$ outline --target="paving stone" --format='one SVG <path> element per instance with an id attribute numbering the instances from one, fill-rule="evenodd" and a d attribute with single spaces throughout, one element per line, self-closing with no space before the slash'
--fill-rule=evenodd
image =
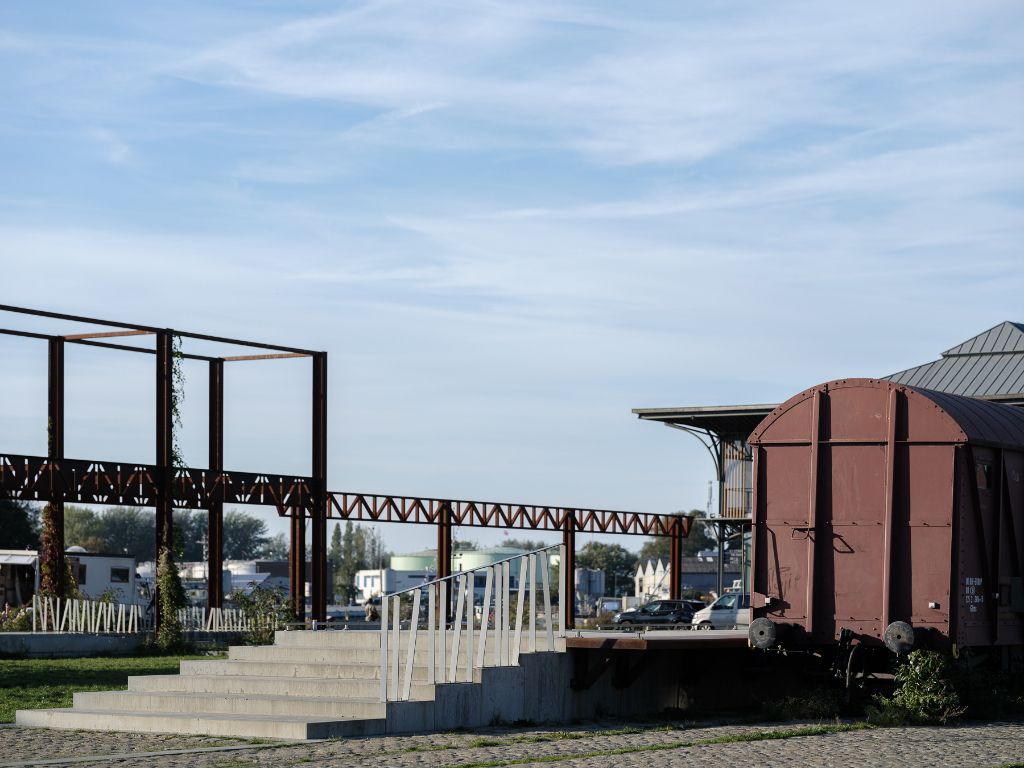
<path id="1" fill-rule="evenodd" d="M 562 729 L 482 729 L 476 732 L 283 743 L 259 745 L 236 739 L 85 732 L 69 732 L 21 728 L 0 728 L 0 762 L 95 756 L 96 760 L 65 764 L 77 768 L 89 766 L 130 766 L 134 768 L 274 768 L 306 764 L 336 768 L 438 768 L 490 761 L 509 763 L 537 758 L 563 758 L 541 764 L 570 768 L 648 768 L 662 766 L 724 766 L 779 765 L 855 767 L 894 765 L 928 768 L 943 766 L 996 766 L 1024 760 L 1024 723 L 1014 722 L 962 725 L 953 727 L 875 729 L 781 739 L 683 747 L 679 743 L 783 729 L 793 730 L 809 723 L 751 725 L 682 723 L 666 727 L 640 726 L 640 733 L 622 733 L 623 723 L 602 722 Z M 180 754 L 148 755 L 144 753 L 186 749 Z M 210 751 L 211 747 L 229 747 L 238 749 Z M 619 754 L 593 755 L 617 749 Z"/>

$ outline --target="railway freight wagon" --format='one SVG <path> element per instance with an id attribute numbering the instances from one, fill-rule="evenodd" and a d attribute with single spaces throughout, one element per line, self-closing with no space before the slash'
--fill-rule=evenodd
<path id="1" fill-rule="evenodd" d="M 1020 645 L 1024 640 L 1024 480 L 1024 409 L 875 380 L 849 379 L 819 385 L 794 396 L 770 413 L 749 437 L 754 457 L 754 487 L 751 645 L 758 647 L 806 648 L 830 646 L 855 650 L 884 645 L 897 654 L 922 645 L 941 650 Z"/>

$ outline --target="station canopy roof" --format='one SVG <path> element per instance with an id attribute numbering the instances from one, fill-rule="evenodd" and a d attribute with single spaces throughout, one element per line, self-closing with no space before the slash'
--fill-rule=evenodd
<path id="1" fill-rule="evenodd" d="M 1006 321 L 943 352 L 939 360 L 904 370 L 881 378 L 916 388 L 1001 402 L 1006 404 L 1024 406 L 1024 324 Z M 658 421 L 678 428 L 706 432 L 724 440 L 745 439 L 778 404 L 699 406 L 669 408 L 640 408 L 632 410 L 641 420 Z"/>
<path id="2" fill-rule="evenodd" d="M 632 409 L 641 420 L 657 421 L 674 426 L 710 432 L 724 439 L 745 439 L 756 427 L 776 406 L 775 404 L 763 404 L 759 405 L 703 406 L 689 407 Z"/>

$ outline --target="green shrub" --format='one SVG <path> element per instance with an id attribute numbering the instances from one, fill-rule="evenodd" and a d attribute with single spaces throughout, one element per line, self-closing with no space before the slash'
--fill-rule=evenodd
<path id="1" fill-rule="evenodd" d="M 250 645 L 269 645 L 274 643 L 274 632 L 279 629 L 284 629 L 287 623 L 296 621 L 296 617 L 285 590 L 279 587 L 271 589 L 257 585 L 249 593 L 237 592 L 232 595 L 232 600 L 243 612 L 251 628 L 243 634 L 244 640 Z"/>
<path id="2" fill-rule="evenodd" d="M 916 650 L 911 652 L 897 670 L 895 678 L 899 687 L 890 698 L 878 695 L 873 697 L 873 704 L 866 707 L 867 720 L 874 725 L 945 724 L 963 715 L 966 710 L 962 705 L 953 681 L 952 670 L 949 660 L 944 654 L 926 650 Z"/>
<path id="3" fill-rule="evenodd" d="M 31 611 L 28 606 L 21 606 L 21 607 L 8 610 L 0 613 L 0 631 L 5 632 L 23 632 L 32 630 L 32 618 Z"/>

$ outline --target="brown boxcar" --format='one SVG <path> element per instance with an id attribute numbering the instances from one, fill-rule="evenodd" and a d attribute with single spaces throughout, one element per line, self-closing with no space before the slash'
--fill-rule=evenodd
<path id="1" fill-rule="evenodd" d="M 1020 645 L 1024 639 L 1024 593 L 1021 566 L 1024 556 L 1024 409 L 875 380 L 846 379 L 815 386 L 787 400 L 763 420 L 750 437 L 754 458 L 754 488 L 751 641 L 756 647 L 830 645 L 854 639 L 904 652 L 914 643 L 954 650 L 965 647 Z"/>

